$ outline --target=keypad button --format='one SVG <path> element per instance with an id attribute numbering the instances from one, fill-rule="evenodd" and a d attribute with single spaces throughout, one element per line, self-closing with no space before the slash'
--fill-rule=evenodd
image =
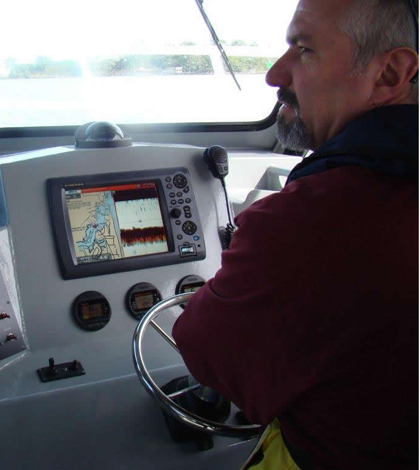
<path id="1" fill-rule="evenodd" d="M 197 232 L 197 227 L 195 223 L 191 221 L 186 221 L 182 226 L 182 231 L 188 235 L 192 235 Z"/>
<path id="2" fill-rule="evenodd" d="M 182 174 L 176 174 L 173 179 L 173 183 L 176 187 L 181 189 L 187 186 L 187 178 Z"/>

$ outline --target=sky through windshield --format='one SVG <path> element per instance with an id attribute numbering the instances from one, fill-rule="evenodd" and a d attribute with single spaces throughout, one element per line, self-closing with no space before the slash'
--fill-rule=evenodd
<path id="1" fill-rule="evenodd" d="M 81 124 L 87 120 L 106 119 L 121 123 L 162 122 L 237 122 L 261 120 L 269 114 L 275 102 L 274 94 L 264 83 L 264 75 L 272 63 L 286 49 L 285 34 L 297 1 L 263 0 L 248 3 L 241 0 L 205 0 L 203 5 L 231 61 L 244 93 L 237 95 L 234 83 L 221 59 L 194 0 L 120 0 L 116 5 L 100 0 L 75 0 L 63 8 L 63 4 L 54 0 L 15 0 L 2 6 L 4 21 L 0 30 L 0 93 L 0 127 Z"/>

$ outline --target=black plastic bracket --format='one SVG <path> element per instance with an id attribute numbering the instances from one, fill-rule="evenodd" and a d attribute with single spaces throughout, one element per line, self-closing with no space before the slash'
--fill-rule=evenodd
<path id="1" fill-rule="evenodd" d="M 54 359 L 50 357 L 49 362 L 49 366 L 37 369 L 39 377 L 42 382 L 48 382 L 83 375 L 85 375 L 85 371 L 79 360 L 75 360 L 67 363 L 55 364 Z"/>
<path id="2" fill-rule="evenodd" d="M 198 416 L 218 422 L 226 422 L 230 414 L 232 404 L 219 395 L 215 393 L 213 397 L 214 401 L 207 402 L 195 395 L 194 391 L 174 399 L 176 403 Z M 200 431 L 194 430 L 189 426 L 176 419 L 164 411 L 164 415 L 166 423 L 172 438 L 176 442 L 182 442 L 195 441 L 199 450 L 204 451 L 212 449 L 214 445 L 212 436 Z M 164 394 L 169 394 L 184 389 L 189 385 L 188 376 L 183 376 L 172 380 L 161 388 Z"/>

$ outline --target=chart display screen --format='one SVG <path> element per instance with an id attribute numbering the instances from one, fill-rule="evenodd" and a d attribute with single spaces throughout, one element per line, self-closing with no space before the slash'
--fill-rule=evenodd
<path id="1" fill-rule="evenodd" d="M 163 220 L 161 205 L 156 182 L 150 181 L 135 183 L 65 190 L 65 198 L 69 219 L 75 257 L 78 265 L 83 264 L 145 256 L 169 251 L 167 232 Z"/>

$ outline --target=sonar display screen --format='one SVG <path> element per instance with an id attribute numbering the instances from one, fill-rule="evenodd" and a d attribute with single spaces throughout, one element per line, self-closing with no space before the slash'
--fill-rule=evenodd
<path id="1" fill-rule="evenodd" d="M 82 264 L 136 257 L 159 253 L 169 252 L 167 236 L 161 212 L 157 186 L 155 182 L 141 182 L 100 187 L 66 190 L 65 195 L 77 264 Z"/>

